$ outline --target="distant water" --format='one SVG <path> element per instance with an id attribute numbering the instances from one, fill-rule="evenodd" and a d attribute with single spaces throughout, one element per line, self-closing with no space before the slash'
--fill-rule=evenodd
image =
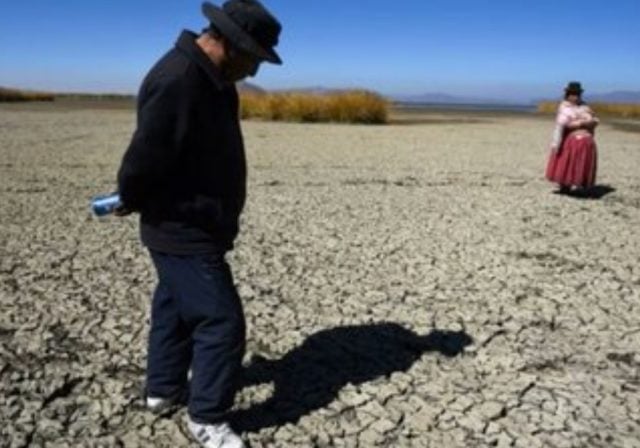
<path id="1" fill-rule="evenodd" d="M 395 102 L 394 105 L 399 108 L 419 111 L 420 110 L 432 110 L 455 111 L 475 111 L 498 112 L 527 113 L 531 113 L 536 112 L 538 106 L 531 104 L 511 104 L 489 103 L 486 104 L 478 103 L 467 104 L 463 103 L 445 103 L 411 102 Z"/>

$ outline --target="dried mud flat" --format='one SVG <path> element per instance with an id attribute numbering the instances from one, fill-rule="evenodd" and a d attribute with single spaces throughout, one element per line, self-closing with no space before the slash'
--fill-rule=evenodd
<path id="1" fill-rule="evenodd" d="M 640 447 L 640 136 L 603 125 L 600 131 L 600 199 L 585 199 L 556 195 L 542 177 L 550 123 L 540 119 L 504 116 L 480 120 L 432 120 L 419 124 L 380 127 L 244 123 L 250 170 L 249 198 L 236 250 L 229 256 L 249 320 L 245 383 L 237 398 L 234 423 L 253 447 Z M 96 220 L 87 213 L 90 196 L 113 189 L 114 174 L 134 123 L 131 111 L 28 109 L 3 107 L 0 116 L 0 446 L 145 446 L 167 447 L 192 446 L 184 424 L 184 408 L 159 418 L 142 409 L 139 396 L 144 373 L 149 296 L 155 284 L 151 265 L 138 242 L 136 218 Z"/>

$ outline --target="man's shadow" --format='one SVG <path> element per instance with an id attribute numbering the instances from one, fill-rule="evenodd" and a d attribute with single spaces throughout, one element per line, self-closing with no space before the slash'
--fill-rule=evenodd
<path id="1" fill-rule="evenodd" d="M 245 371 L 244 386 L 273 382 L 274 390 L 270 398 L 245 410 L 237 410 L 231 418 L 237 430 L 255 432 L 267 427 L 297 422 L 299 418 L 332 402 L 347 383 L 359 384 L 398 372 L 407 371 L 425 352 L 438 352 L 450 358 L 461 353 L 464 348 L 474 341 L 465 331 L 432 330 L 428 335 L 419 335 L 395 323 L 378 323 L 376 324 L 338 327 L 318 332 L 308 337 L 303 344 L 293 349 L 277 361 L 255 357 Z"/>
<path id="2" fill-rule="evenodd" d="M 564 194 L 570 197 L 578 199 L 600 199 L 608 194 L 615 192 L 616 190 L 615 188 L 609 185 L 604 184 L 602 185 L 596 185 L 590 188 L 573 190 L 566 192 L 559 190 L 554 193 L 559 194 Z"/>

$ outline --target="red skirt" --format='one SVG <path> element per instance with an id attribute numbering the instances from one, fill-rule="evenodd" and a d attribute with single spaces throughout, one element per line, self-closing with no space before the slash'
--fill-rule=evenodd
<path id="1" fill-rule="evenodd" d="M 557 183 L 563 186 L 577 186 L 585 188 L 591 187 L 595 184 L 597 163 L 597 150 L 594 137 L 588 134 L 571 134 L 565 138 L 560 150 L 550 154 L 546 169 L 546 177 L 549 181 Z"/>

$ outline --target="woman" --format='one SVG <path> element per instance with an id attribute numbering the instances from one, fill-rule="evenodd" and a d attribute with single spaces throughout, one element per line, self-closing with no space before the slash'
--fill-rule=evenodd
<path id="1" fill-rule="evenodd" d="M 559 184 L 561 193 L 568 193 L 573 188 L 586 190 L 595 184 L 597 160 L 597 151 L 594 137 L 595 129 L 599 122 L 592 110 L 582 101 L 583 90 L 579 82 L 570 82 L 565 89 L 565 98 L 559 105 L 556 120 L 556 124 L 551 145 L 551 151 L 546 170 L 546 178 L 550 181 Z"/>

